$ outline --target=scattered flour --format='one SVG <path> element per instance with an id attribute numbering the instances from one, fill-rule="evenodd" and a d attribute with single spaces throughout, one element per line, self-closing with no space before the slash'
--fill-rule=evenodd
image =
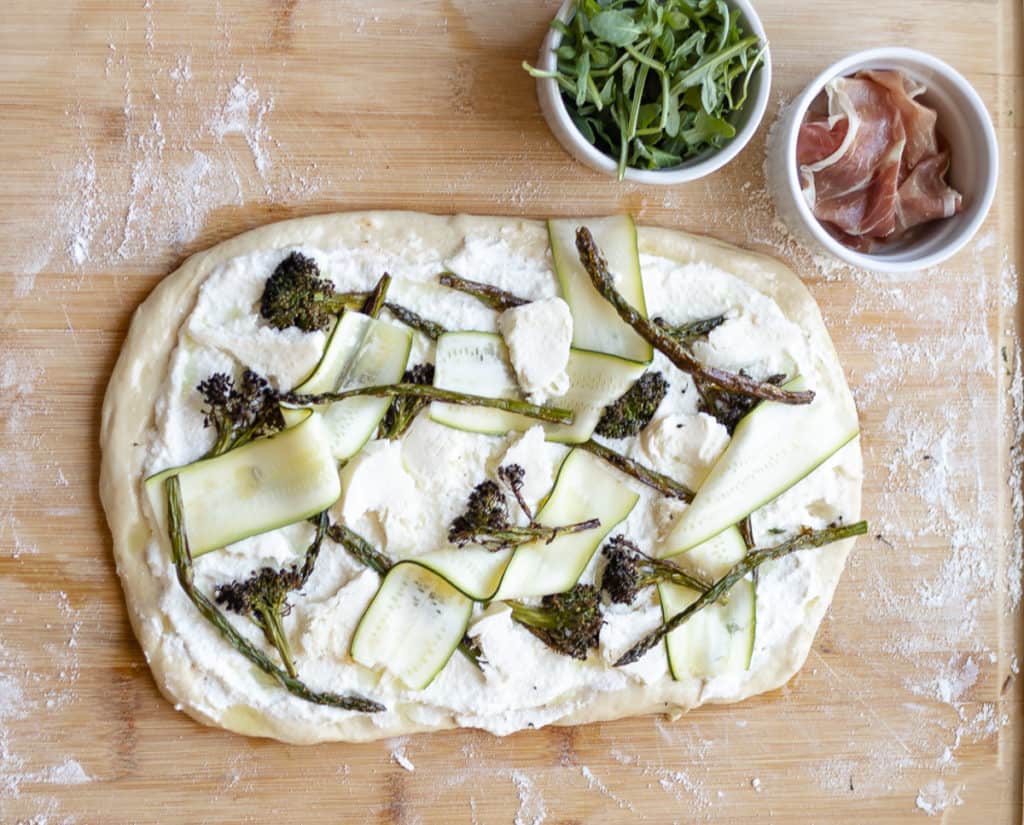
<path id="1" fill-rule="evenodd" d="M 233 795 L 239 793 L 251 792 L 256 786 L 259 774 L 259 762 L 251 753 L 239 752 L 229 757 L 226 764 L 224 775 L 218 795 Z"/>
<path id="2" fill-rule="evenodd" d="M 65 167 L 55 163 L 53 189 L 58 193 L 50 215 L 33 225 L 34 241 L 24 259 L 14 262 L 16 296 L 32 295 L 39 271 L 74 272 L 114 267 L 144 257 L 163 261 L 206 231 L 211 211 L 260 199 L 276 205 L 306 201 L 321 189 L 324 182 L 314 163 L 279 162 L 290 151 L 272 132 L 271 122 L 276 100 L 242 65 L 227 75 L 223 60 L 216 61 L 215 97 L 203 96 L 194 79 L 192 53 L 177 54 L 169 68 L 151 54 L 133 57 L 111 42 L 104 70 L 109 84 L 120 80 L 123 97 L 123 140 L 97 143 L 79 104 L 66 109 L 67 122 L 77 126 L 77 142 Z M 79 279 L 60 283 L 76 289 L 84 282 Z"/>
<path id="3" fill-rule="evenodd" d="M 33 822 L 49 825 L 76 822 L 65 810 L 69 796 L 53 797 L 54 786 L 79 785 L 92 782 L 93 778 L 76 758 L 66 754 L 55 759 L 49 746 L 40 747 L 38 719 L 76 701 L 75 686 L 79 677 L 78 639 L 83 623 L 81 611 L 72 607 L 65 592 L 38 594 L 38 608 L 33 611 L 33 622 L 46 618 L 42 628 L 46 641 L 28 651 L 18 648 L 14 631 L 21 626 L 22 616 L 18 611 L 6 611 L 0 625 L 0 822 Z M 5 593 L 24 604 L 31 592 L 16 583 L 5 583 Z M 33 636 L 40 629 L 33 627 Z"/>
<path id="4" fill-rule="evenodd" d="M 704 781 L 694 778 L 686 771 L 664 767 L 653 761 L 625 752 L 619 748 L 613 748 L 610 752 L 610 756 L 621 765 L 638 767 L 642 775 L 654 778 L 661 789 L 672 796 L 677 802 L 689 804 L 691 816 L 699 810 L 703 819 L 710 819 L 711 798 Z"/>
<path id="5" fill-rule="evenodd" d="M 241 70 L 228 93 L 226 101 L 210 126 L 212 132 L 222 143 L 226 135 L 237 134 L 243 137 L 250 150 L 256 170 L 263 176 L 271 169 L 272 165 L 266 146 L 270 139 L 264 124 L 266 116 L 273 110 L 274 102 L 273 98 L 262 100 L 259 90 L 255 87 L 252 80 Z"/>
<path id="6" fill-rule="evenodd" d="M 930 782 L 919 790 L 916 799 L 916 807 L 929 816 L 938 816 L 948 808 L 962 805 L 963 801 L 960 796 L 961 786 L 954 788 L 948 788 L 943 780 L 939 779 Z"/>
<path id="7" fill-rule="evenodd" d="M 581 774 L 587 782 L 588 789 L 595 790 L 612 801 L 620 808 L 632 811 L 635 811 L 635 806 L 630 802 L 611 791 L 593 772 L 588 766 L 581 766 Z"/>
<path id="8" fill-rule="evenodd" d="M 89 783 L 93 780 L 76 760 L 68 757 L 62 763 L 25 776 L 25 781 L 64 785 L 73 785 Z"/>
<path id="9" fill-rule="evenodd" d="M 393 761 L 406 771 L 411 772 L 415 771 L 415 766 L 407 754 L 406 748 L 408 741 L 408 737 L 400 737 L 389 741 L 390 754 Z"/>
<path id="10" fill-rule="evenodd" d="M 540 825 L 547 820 L 547 811 L 544 798 L 537 789 L 533 779 L 523 771 L 513 770 L 510 775 L 519 799 L 519 807 L 514 818 L 514 825 Z"/>

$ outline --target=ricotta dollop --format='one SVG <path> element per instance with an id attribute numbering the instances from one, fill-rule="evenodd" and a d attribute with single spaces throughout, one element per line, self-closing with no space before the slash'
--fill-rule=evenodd
<path id="1" fill-rule="evenodd" d="M 384 703 L 389 710 L 373 716 L 373 725 L 393 725 L 399 716 L 428 726 L 452 722 L 505 733 L 562 718 L 595 693 L 669 678 L 665 656 L 655 651 L 630 667 L 615 669 L 607 665 L 661 620 L 654 589 L 644 592 L 633 606 L 608 608 L 599 654 L 582 663 L 559 656 L 514 622 L 502 604 L 476 605 L 469 631 L 485 651 L 484 673 L 456 654 L 427 689 L 411 692 L 387 674 L 358 667 L 348 655 L 352 634 L 380 579 L 327 541 L 313 574 L 284 621 L 302 678 L 315 690 L 359 691 Z M 394 278 L 390 298 L 454 330 L 502 331 L 521 387 L 536 401 L 562 394 L 573 324 L 567 306 L 560 298 L 543 231 L 534 224 L 524 223 L 469 234 L 454 255 L 440 255 L 425 238 L 395 250 L 366 245 L 358 248 L 301 248 L 342 291 L 367 290 L 385 270 Z M 342 470 L 343 494 L 330 513 L 396 560 L 447 547 L 447 527 L 474 486 L 507 461 L 526 467 L 526 497 L 533 506 L 548 493 L 567 447 L 545 441 L 542 428 L 499 437 L 463 432 L 434 423 L 423 411 L 400 441 L 372 441 Z M 265 279 L 292 248 L 249 252 L 217 268 L 209 277 L 179 335 L 147 450 L 146 474 L 199 459 L 212 443 L 195 385 L 212 372 L 251 366 L 265 371 L 279 388 L 290 389 L 315 367 L 325 336 L 273 329 L 258 317 L 258 300 Z M 728 319 L 701 345 L 699 355 L 718 366 L 758 375 L 798 372 L 809 360 L 805 335 L 770 298 L 737 276 L 707 263 L 684 263 L 643 253 L 641 266 L 649 314 L 677 324 L 722 313 Z M 164 584 L 160 609 L 182 660 L 205 675 L 202 713 L 217 719 L 238 701 L 261 711 L 310 721 L 345 712 L 310 705 L 287 695 L 231 653 L 177 586 L 171 562 L 159 541 L 151 540 L 145 556 L 155 578 Z M 613 448 L 696 487 L 729 440 L 722 426 L 698 410 L 698 397 L 689 377 L 656 352 L 651 368 L 660 371 L 670 386 L 654 420 L 636 437 L 616 441 Z M 757 605 L 757 637 L 751 673 L 779 654 L 824 591 L 811 560 L 799 554 L 763 568 Z M 843 450 L 802 482 L 753 516 L 755 537 L 842 518 L 841 504 L 859 481 L 854 447 Z M 205 593 L 264 564 L 281 565 L 300 558 L 314 528 L 299 522 L 196 559 L 196 585 Z M 641 498 L 627 519 L 614 529 L 644 548 L 656 547 L 685 506 L 622 476 Z M 447 269 L 467 278 L 490 281 L 534 302 L 500 315 L 472 298 L 436 286 L 436 274 Z M 701 687 L 704 697 L 733 695 L 748 673 L 712 679 Z M 434 342 L 417 332 L 409 365 L 433 360 Z M 266 645 L 253 624 L 233 616 L 234 623 L 253 644 Z M 604 562 L 597 552 L 580 580 L 594 583 Z"/>
<path id="2" fill-rule="evenodd" d="M 498 326 L 508 348 L 511 363 L 520 387 L 532 403 L 543 404 L 549 399 L 563 395 L 569 390 L 569 378 L 566 372 L 573 332 L 573 319 L 567 303 L 559 297 L 550 297 L 506 310 L 498 317 Z"/>

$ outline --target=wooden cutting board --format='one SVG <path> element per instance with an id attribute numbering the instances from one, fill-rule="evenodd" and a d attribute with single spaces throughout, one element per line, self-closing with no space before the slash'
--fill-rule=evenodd
<path id="1" fill-rule="evenodd" d="M 889 823 L 923 820 L 927 811 L 949 823 L 1016 823 L 1021 821 L 1020 614 L 1012 609 L 1022 574 L 1012 560 L 1021 481 L 1007 483 L 1020 441 L 1008 388 L 1021 374 L 1014 330 L 1021 222 L 1022 8 L 1015 0 L 757 2 L 772 41 L 776 81 L 765 126 L 734 163 L 709 179 L 671 189 L 618 184 L 569 161 L 545 128 L 521 60 L 533 58 L 556 3 L 430 0 L 418 3 L 105 1 L 40 3 L 18 0 L 5 6 L 0 32 L 0 556 L 0 823 L 530 823 L 692 822 Z M 290 747 L 202 728 L 159 696 L 128 625 L 97 493 L 99 410 L 107 379 L 134 308 L 185 256 L 248 228 L 285 217 L 371 207 L 542 216 L 631 211 L 643 222 L 704 232 L 781 257 L 797 268 L 822 306 L 861 405 L 871 537 L 860 542 L 804 671 L 784 689 L 738 706 L 704 708 L 677 721 L 649 718 L 495 738 L 473 730 L 358 746 Z M 762 174 L 764 137 L 777 109 L 820 69 L 847 52 L 886 43 L 920 47 L 956 65 L 976 87 L 994 115 L 1004 166 L 996 206 L 974 244 L 947 265 L 897 279 L 851 271 L 807 254 L 776 224 Z"/>

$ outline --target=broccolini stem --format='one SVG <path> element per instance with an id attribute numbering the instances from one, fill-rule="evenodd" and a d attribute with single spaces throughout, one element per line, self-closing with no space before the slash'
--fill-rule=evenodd
<path id="1" fill-rule="evenodd" d="M 753 530 L 751 516 L 747 515 L 737 526 L 742 537 L 748 553 L 756 548 L 756 543 L 753 537 Z M 756 596 L 756 589 L 759 583 L 759 569 L 755 569 L 752 574 L 752 582 L 755 589 Z"/>
<path id="2" fill-rule="evenodd" d="M 615 288 L 612 277 L 591 233 L 585 226 L 577 229 L 576 244 L 581 262 L 595 288 L 614 308 L 622 320 L 634 329 L 642 338 L 664 354 L 678 368 L 696 378 L 700 378 L 731 392 L 761 399 L 796 405 L 807 404 L 815 398 L 812 391 L 788 391 L 767 382 L 761 382 L 740 374 L 701 364 L 671 335 L 639 313 Z"/>
<path id="3" fill-rule="evenodd" d="M 424 318 L 415 312 L 397 303 L 385 300 L 386 291 L 380 296 L 382 309 L 388 310 L 397 320 L 434 340 L 447 331 L 442 325 Z M 359 292 L 337 293 L 325 301 L 331 312 L 336 315 L 347 309 L 356 310 L 378 317 L 367 310 L 372 308 L 371 302 L 381 285 L 379 281 L 374 290 L 367 292 Z"/>
<path id="4" fill-rule="evenodd" d="M 687 345 L 695 339 L 706 335 L 725 322 L 725 315 L 720 315 L 697 320 L 678 325 L 671 325 L 660 317 L 656 317 L 651 321 L 657 328 L 671 337 L 682 345 Z"/>
<path id="5" fill-rule="evenodd" d="M 601 458 L 622 472 L 631 476 L 642 483 L 654 489 L 666 497 L 676 498 L 688 502 L 692 501 L 695 494 L 688 487 L 666 475 L 662 474 L 639 463 L 593 440 L 589 440 L 577 446 Z"/>
<path id="6" fill-rule="evenodd" d="M 384 273 L 366 299 L 362 307 L 362 312 L 367 315 L 373 318 L 377 318 L 381 310 L 384 306 L 386 296 L 391 284 L 392 279 L 388 273 Z"/>
<path id="7" fill-rule="evenodd" d="M 497 473 L 498 477 L 512 492 L 522 513 L 526 516 L 531 527 L 540 526 L 535 517 L 533 510 L 526 501 L 523 491 L 525 472 L 522 466 L 517 464 L 499 466 Z"/>
<path id="8" fill-rule="evenodd" d="M 738 524 L 738 528 L 748 551 L 750 551 L 756 548 L 756 544 L 753 538 L 752 522 L 749 515 Z"/>
<path id="9" fill-rule="evenodd" d="M 482 664 L 486 661 L 483 657 L 483 652 L 476 638 L 470 637 L 467 632 L 457 647 L 458 651 L 472 664 L 480 671 L 483 672 Z"/>
<path id="10" fill-rule="evenodd" d="M 392 314 L 398 321 L 422 333 L 434 341 L 447 331 L 442 325 L 424 318 L 415 312 L 397 303 L 390 301 L 384 301 L 381 307 Z M 352 309 L 363 311 L 374 292 L 360 292 L 340 293 L 333 296 L 329 300 L 331 307 L 335 314 L 339 314 L 345 309 Z"/>
<path id="11" fill-rule="evenodd" d="M 531 606 L 518 601 L 510 600 L 505 603 L 511 608 L 512 618 L 525 624 L 535 627 L 549 628 L 557 625 L 557 618 L 551 611 Z"/>
<path id="12" fill-rule="evenodd" d="M 234 432 L 230 426 L 226 426 L 219 429 L 216 441 L 213 446 L 206 454 L 204 458 L 219 456 L 228 450 L 231 445 L 231 440 Z"/>
<path id="13" fill-rule="evenodd" d="M 361 311 L 372 292 L 358 291 L 357 292 L 335 293 L 328 298 L 324 299 L 324 305 L 331 314 L 339 315 L 345 310 L 352 310 Z"/>
<path id="14" fill-rule="evenodd" d="M 344 525 L 336 523 L 330 525 L 327 529 L 327 534 L 331 540 L 345 548 L 352 557 L 365 566 L 370 568 L 383 577 L 392 568 L 392 563 L 388 557 L 374 548 L 361 536 Z"/>
<path id="15" fill-rule="evenodd" d="M 675 570 L 667 573 L 669 581 L 673 584 L 679 585 L 701 593 L 707 592 L 711 588 L 712 584 L 702 578 L 688 573 L 677 566 Z M 670 562 L 665 561 L 661 564 L 674 567 Z M 725 595 L 720 598 L 724 601 Z"/>
<path id="16" fill-rule="evenodd" d="M 385 302 L 384 307 L 400 322 L 422 333 L 432 340 L 436 340 L 447 331 L 445 327 L 437 323 L 424 318 L 418 314 L 400 305 L 390 302 Z"/>
<path id="17" fill-rule="evenodd" d="M 358 712 L 378 712 L 386 710 L 384 706 L 374 701 L 358 696 L 342 696 L 334 693 L 313 691 L 305 683 L 278 667 L 262 652 L 241 635 L 213 602 L 195 588 L 192 558 L 188 543 L 181 500 L 180 483 L 178 475 L 172 475 L 165 481 L 172 557 L 180 586 L 199 611 L 224 637 L 238 652 L 274 679 L 283 687 L 296 697 L 315 704 L 325 705 Z"/>
<path id="18" fill-rule="evenodd" d="M 387 309 L 398 321 L 422 333 L 433 340 L 437 339 L 440 335 L 447 331 L 442 325 L 424 318 L 415 312 L 397 303 L 384 300 L 381 305 L 383 309 Z M 345 308 L 364 312 L 369 300 L 375 295 L 375 291 L 339 293 L 332 296 L 327 302 L 333 314 L 340 314 Z"/>
<path id="19" fill-rule="evenodd" d="M 293 678 L 297 678 L 298 674 L 292 657 L 290 648 L 279 613 L 273 610 L 259 610 L 259 618 L 258 622 L 270 642 L 278 652 L 288 674 Z"/>
<path id="20" fill-rule="evenodd" d="M 300 572 L 300 587 L 306 583 L 313 571 L 320 552 L 323 540 L 327 533 L 329 522 L 328 512 L 326 510 L 310 519 L 316 526 L 316 532 L 313 540 L 307 549 L 303 565 Z"/>
<path id="21" fill-rule="evenodd" d="M 530 302 L 495 286 L 462 278 L 450 272 L 444 272 L 439 277 L 439 283 L 444 286 L 473 296 L 486 305 L 499 312 L 523 305 Z"/>
<path id="22" fill-rule="evenodd" d="M 571 524 L 552 527 L 538 524 L 534 526 L 511 526 L 500 529 L 483 528 L 465 537 L 460 543 L 475 543 L 495 551 L 537 540 L 544 540 L 546 544 L 550 544 L 560 535 L 582 532 L 600 527 L 600 519 L 594 518 Z"/>
<path id="23" fill-rule="evenodd" d="M 571 424 L 574 416 L 570 410 L 536 405 L 515 399 L 486 397 L 447 390 L 432 386 L 406 383 L 365 387 L 330 393 L 310 394 L 287 393 L 280 396 L 283 403 L 300 407 L 318 406 L 361 396 L 380 397 L 412 396 L 428 400 L 463 405 L 495 408 L 552 423 Z"/>
<path id="24" fill-rule="evenodd" d="M 716 601 L 741 579 L 765 562 L 778 559 L 799 550 L 817 548 L 841 540 L 865 534 L 867 530 L 867 521 L 860 521 L 853 524 L 836 526 L 814 531 L 806 529 L 796 536 L 776 546 L 754 550 L 736 564 L 697 599 L 682 611 L 666 621 L 662 626 L 644 638 L 619 658 L 613 665 L 619 667 L 636 662 L 667 635 L 690 619 L 694 614 Z"/>

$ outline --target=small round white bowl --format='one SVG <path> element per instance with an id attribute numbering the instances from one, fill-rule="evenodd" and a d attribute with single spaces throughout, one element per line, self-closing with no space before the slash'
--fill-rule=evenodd
<path id="1" fill-rule="evenodd" d="M 762 64 L 751 79 L 748 100 L 743 108 L 731 121 L 736 128 L 736 135 L 720 149 L 712 149 L 677 166 L 658 170 L 627 168 L 624 176 L 626 180 L 649 184 L 678 184 L 698 179 L 715 171 L 735 157 L 750 140 L 761 122 L 768 102 L 771 83 L 771 51 L 766 49 Z M 618 162 L 587 142 L 570 118 L 556 81 L 550 78 L 537 78 L 537 94 L 544 117 L 553 134 L 567 152 L 586 166 L 615 177 L 618 171 Z M 741 12 L 747 29 L 765 43 L 769 42 L 761 21 L 749 0 L 727 0 L 729 6 Z M 554 71 L 557 61 L 554 51 L 561 43 L 562 33 L 551 28 L 542 43 L 537 66 L 546 71 Z M 574 9 L 574 0 L 565 0 L 555 17 L 567 23 Z"/>
<path id="2" fill-rule="evenodd" d="M 883 47 L 851 54 L 819 74 L 780 116 L 768 135 L 767 180 L 778 212 L 795 235 L 811 248 L 831 254 L 854 267 L 883 272 L 904 272 L 927 268 L 950 258 L 974 236 L 988 212 L 995 193 L 998 170 L 998 152 L 993 125 L 984 104 L 972 86 L 954 68 L 926 53 L 902 47 Z M 796 156 L 798 131 L 808 109 L 831 79 L 867 69 L 896 69 L 922 83 L 928 89 L 918 100 L 937 111 L 937 130 L 950 147 L 949 183 L 963 195 L 963 209 L 959 214 L 924 225 L 909 238 L 895 242 L 868 254 L 845 247 L 820 224 L 803 196 Z"/>

